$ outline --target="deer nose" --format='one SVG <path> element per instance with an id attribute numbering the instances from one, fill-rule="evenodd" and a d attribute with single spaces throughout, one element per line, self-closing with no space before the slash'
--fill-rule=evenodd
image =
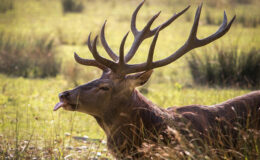
<path id="1" fill-rule="evenodd" d="M 70 94 L 69 91 L 66 91 L 59 94 L 59 99 L 67 99 Z"/>

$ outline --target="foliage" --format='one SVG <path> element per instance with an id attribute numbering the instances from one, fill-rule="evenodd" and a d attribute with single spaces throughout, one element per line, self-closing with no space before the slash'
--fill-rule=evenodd
<path id="1" fill-rule="evenodd" d="M 12 10 L 14 8 L 14 4 L 13 0 L 0 0 L 0 5 L 1 3 L 0 8 L 0 13 L 4 13 L 8 11 L 8 10 Z"/>
<path id="2" fill-rule="evenodd" d="M 84 6 L 82 2 L 81 1 L 73 0 L 61 0 L 62 4 L 63 10 L 64 13 L 71 12 L 82 12 L 84 8 Z"/>
<path id="3" fill-rule="evenodd" d="M 53 48 L 54 40 L 49 38 L 48 36 L 36 37 L 11 36 L 2 32 L 0 35 L 0 72 L 8 75 L 17 76 L 27 77 L 31 78 L 40 77 L 42 78 L 50 76 L 55 76 L 59 73 L 60 65 L 55 58 L 55 54 L 52 50 Z"/>
<path id="4" fill-rule="evenodd" d="M 245 27 L 255 27 L 259 26 L 260 22 L 260 18 L 259 15 L 250 15 L 252 16 L 248 15 L 242 15 L 237 17 L 237 21 L 243 25 Z"/>
<path id="5" fill-rule="evenodd" d="M 195 82 L 199 84 L 215 84 L 223 86 L 232 85 L 251 87 L 258 86 L 260 81 L 260 50 L 258 50 L 253 48 L 248 52 L 243 51 L 242 50 L 240 54 L 237 47 L 231 48 L 218 48 L 218 54 L 213 54 L 209 53 L 203 54 L 202 59 L 200 56 L 193 54 L 188 62 L 190 69 L 192 75 Z"/>

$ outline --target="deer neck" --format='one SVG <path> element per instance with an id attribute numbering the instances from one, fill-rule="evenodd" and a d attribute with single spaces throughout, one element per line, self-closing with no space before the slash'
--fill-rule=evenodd
<path id="1" fill-rule="evenodd" d="M 132 125 L 135 126 L 140 126 L 140 122 L 147 124 L 154 124 L 153 120 L 154 121 L 161 121 L 161 116 L 160 116 L 163 111 L 144 96 L 137 90 L 134 90 L 131 96 L 120 101 L 117 100 L 116 102 L 111 104 L 108 108 L 110 109 L 104 113 L 103 116 L 97 117 L 95 117 L 98 123 L 104 131 L 108 137 L 117 132 L 120 128 L 124 128 L 124 126 Z"/>

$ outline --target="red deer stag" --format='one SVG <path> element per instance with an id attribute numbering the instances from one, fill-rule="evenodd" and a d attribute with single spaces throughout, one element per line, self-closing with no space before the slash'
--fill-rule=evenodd
<path id="1" fill-rule="evenodd" d="M 160 13 L 160 12 L 152 17 L 140 32 L 136 27 L 136 18 L 137 14 L 144 2 L 143 0 L 138 6 L 133 13 L 131 20 L 131 30 L 134 36 L 134 42 L 125 57 L 124 47 L 128 33 L 123 37 L 119 51 L 119 56 L 110 48 L 105 38 L 105 29 L 106 21 L 102 27 L 100 37 L 102 45 L 112 60 L 101 57 L 97 50 L 97 44 L 98 37 L 97 35 L 91 44 L 91 33 L 88 38 L 88 47 L 95 60 L 85 59 L 81 58 L 74 52 L 74 57 L 77 62 L 83 65 L 98 67 L 103 71 L 102 77 L 86 84 L 79 86 L 74 89 L 60 93 L 59 96 L 60 102 L 55 106 L 54 111 L 60 108 L 71 111 L 77 111 L 89 114 L 94 117 L 107 136 L 107 143 L 109 149 L 115 157 L 120 158 L 129 155 L 136 157 L 141 156 L 136 154 L 137 148 L 141 146 L 144 139 L 152 139 L 156 136 L 164 132 L 170 122 L 174 123 L 180 120 L 188 124 L 201 135 L 207 135 L 210 128 L 214 127 L 219 119 L 224 119 L 227 123 L 231 124 L 239 117 L 242 119 L 240 124 L 245 125 L 248 116 L 255 117 L 251 125 L 260 128 L 256 124 L 259 119 L 260 95 L 260 91 L 256 91 L 227 101 L 213 106 L 209 106 L 195 105 L 164 109 L 157 106 L 142 95 L 136 88 L 146 83 L 150 77 L 153 71 L 152 69 L 167 65 L 175 61 L 186 53 L 193 49 L 206 45 L 218 39 L 228 32 L 235 18 L 235 15 L 228 24 L 225 12 L 222 25 L 215 33 L 206 38 L 202 39 L 196 38 L 202 5 L 197 8 L 193 25 L 189 36 L 185 44 L 167 58 L 157 61 L 153 61 L 154 50 L 159 33 L 162 30 L 172 23 L 176 19 L 188 10 L 189 6 L 177 14 L 175 14 L 168 20 L 159 26 L 153 29 L 149 29 Z M 126 64 L 132 59 L 143 40 L 154 36 L 150 46 L 147 61 L 140 64 Z"/>

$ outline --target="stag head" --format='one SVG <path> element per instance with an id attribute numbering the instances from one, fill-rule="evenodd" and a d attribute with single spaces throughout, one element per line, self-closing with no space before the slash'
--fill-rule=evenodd
<path id="1" fill-rule="evenodd" d="M 66 110 L 73 111 L 77 111 L 86 113 L 96 117 L 103 117 L 107 110 L 112 110 L 111 106 L 116 106 L 121 103 L 126 103 L 136 87 L 144 84 L 149 78 L 152 73 L 152 70 L 132 75 L 128 75 L 123 77 L 119 76 L 111 71 L 103 72 L 103 75 L 98 79 L 83 85 L 79 86 L 72 90 L 66 91 L 59 94 L 60 102 L 55 106 L 54 111 L 55 111 L 62 107 Z"/>
<path id="2" fill-rule="evenodd" d="M 105 38 L 105 32 L 106 20 L 102 27 L 100 36 L 101 42 L 105 50 L 111 58 L 112 60 L 107 59 L 101 56 L 100 55 L 97 50 L 97 45 L 98 35 L 94 39 L 92 44 L 91 41 L 91 34 L 89 34 L 88 41 L 88 47 L 95 60 L 85 59 L 81 58 L 74 52 L 74 57 L 77 62 L 84 65 L 97 67 L 104 71 L 101 78 L 80 86 L 74 89 L 59 94 L 60 101 L 54 108 L 55 111 L 62 107 L 66 110 L 83 112 L 96 117 L 101 117 L 114 107 L 117 106 L 123 106 L 130 103 L 130 98 L 135 92 L 135 88 L 146 83 L 151 75 L 153 69 L 167 65 L 173 62 L 191 50 L 208 44 L 224 35 L 230 28 L 235 18 L 234 16 L 228 24 L 225 12 L 224 13 L 223 23 L 215 33 L 206 38 L 202 39 L 197 38 L 197 32 L 202 5 L 202 3 L 197 9 L 193 25 L 189 36 L 185 44 L 167 58 L 157 61 L 153 61 L 154 50 L 159 33 L 162 30 L 172 23 L 176 19 L 188 10 L 190 5 L 180 12 L 174 15 L 164 23 L 153 29 L 151 27 L 156 18 L 159 16 L 160 12 L 154 15 L 148 22 L 144 28 L 140 31 L 136 28 L 136 18 L 137 14 L 144 2 L 143 0 L 138 6 L 132 14 L 131 25 L 131 31 L 134 36 L 134 42 L 125 57 L 124 47 L 128 34 L 125 35 L 121 43 L 119 51 L 119 56 L 110 48 Z M 126 64 L 132 59 L 140 45 L 144 40 L 153 36 L 153 40 L 150 46 L 146 63 L 134 64 Z"/>

